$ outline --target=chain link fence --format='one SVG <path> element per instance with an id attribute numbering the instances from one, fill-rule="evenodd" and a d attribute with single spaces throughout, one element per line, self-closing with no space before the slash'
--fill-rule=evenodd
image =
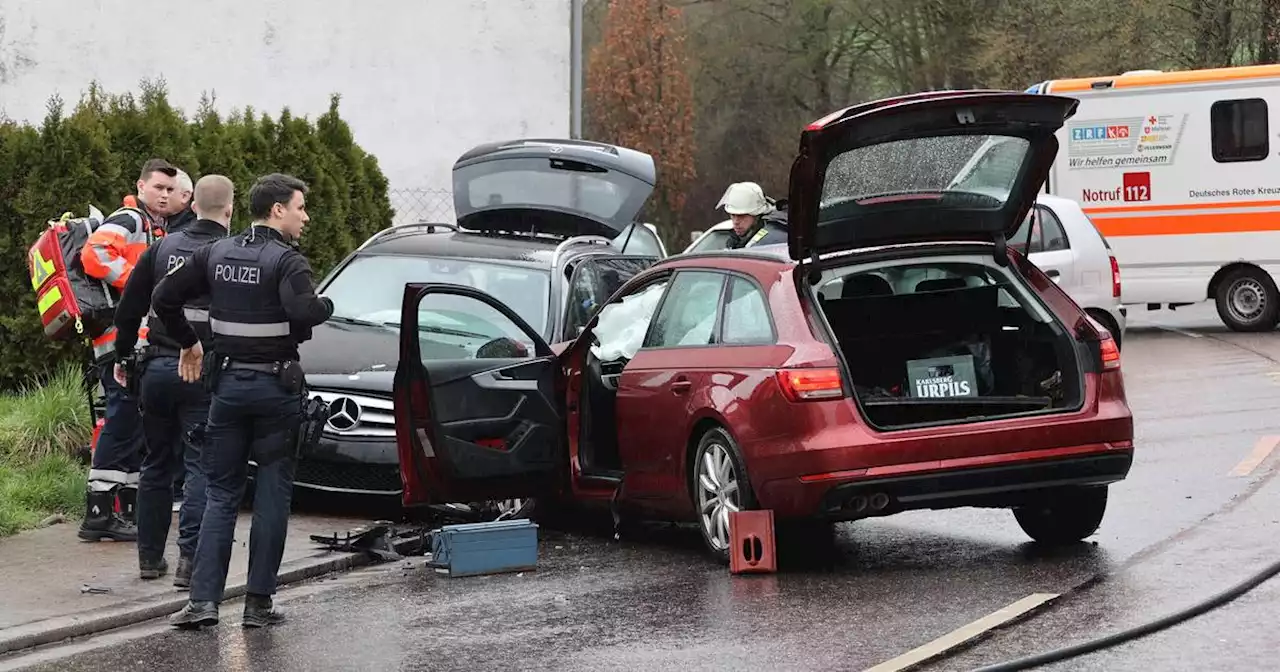
<path id="1" fill-rule="evenodd" d="M 388 196 L 395 213 L 393 225 L 399 225 L 423 221 L 430 222 L 455 223 L 455 214 L 453 210 L 452 193 L 450 189 L 420 188 L 389 188 Z"/>

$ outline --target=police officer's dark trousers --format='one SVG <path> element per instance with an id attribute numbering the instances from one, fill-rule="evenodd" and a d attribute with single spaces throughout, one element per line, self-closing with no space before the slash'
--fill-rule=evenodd
<path id="1" fill-rule="evenodd" d="M 249 541 L 249 565 L 247 591 L 250 595 L 273 596 L 286 538 L 295 462 L 294 444 L 300 422 L 301 402 L 299 394 L 287 392 L 278 376 L 267 371 L 228 368 L 219 372 L 211 403 L 202 458 L 207 480 L 208 502 L 201 528 L 190 596 L 191 602 L 221 602 L 230 561 L 237 510 L 246 485 L 248 460 L 257 462 L 252 523 Z"/>
<path id="2" fill-rule="evenodd" d="M 210 396 L 202 382 L 188 383 L 183 381 L 178 372 L 178 358 L 175 352 L 149 356 L 145 361 L 140 380 L 142 420 L 147 446 L 140 479 L 137 518 L 139 563 L 144 573 L 161 566 L 172 516 L 173 484 L 176 478 L 185 474 L 183 502 L 179 514 L 178 546 L 181 559 L 193 564 L 206 500 L 206 480 L 200 458 L 201 446 L 189 440 L 190 434 L 207 420 Z M 145 578 L 155 578 L 159 573 L 154 572 Z"/>
<path id="3" fill-rule="evenodd" d="M 80 538 L 93 541 L 106 538 L 133 541 L 135 532 L 133 525 L 123 523 L 113 512 L 118 494 L 125 519 L 133 519 L 139 476 L 143 436 L 137 399 L 114 379 L 114 357 L 107 357 L 97 362 L 98 375 L 105 394 L 105 421 L 93 450 L 88 480 L 86 515 L 79 532 Z"/>

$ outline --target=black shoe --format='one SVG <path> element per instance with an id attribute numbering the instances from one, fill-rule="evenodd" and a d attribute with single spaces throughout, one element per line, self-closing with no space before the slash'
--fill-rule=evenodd
<path id="1" fill-rule="evenodd" d="M 112 491 L 96 492 L 87 490 L 85 516 L 77 536 L 83 540 L 96 542 L 105 539 L 130 542 L 137 540 L 137 531 L 135 526 L 125 521 L 113 511 L 115 497 Z"/>
<path id="2" fill-rule="evenodd" d="M 274 609 L 271 597 L 248 594 L 246 598 L 242 626 L 256 628 L 265 627 L 282 623 L 285 619 L 284 614 L 278 610 Z"/>
<path id="3" fill-rule="evenodd" d="M 174 576 L 173 585 L 180 588 L 189 589 L 192 577 L 194 564 L 193 559 L 184 556 L 180 556 Z"/>
<path id="4" fill-rule="evenodd" d="M 188 601 L 181 611 L 169 617 L 170 624 L 176 627 L 184 629 L 197 629 L 203 626 L 210 626 L 217 625 L 219 621 L 218 608 L 214 602 L 200 602 Z"/>
<path id="5" fill-rule="evenodd" d="M 161 556 L 158 561 L 145 561 L 140 559 L 139 563 L 140 573 L 140 578 L 144 580 L 152 580 L 157 579 L 166 574 L 168 570 L 167 560 Z"/>

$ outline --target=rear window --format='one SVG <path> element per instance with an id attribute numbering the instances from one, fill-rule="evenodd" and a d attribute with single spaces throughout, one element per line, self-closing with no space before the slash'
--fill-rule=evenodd
<path id="1" fill-rule="evenodd" d="M 841 205 L 878 196 L 890 201 L 897 197 L 909 202 L 912 194 L 943 194 L 957 203 L 977 207 L 999 208 L 1004 204 L 1027 156 L 1029 141 L 1018 137 L 987 135 L 950 135 L 944 136 L 897 140 L 851 150 L 835 156 L 827 167 L 819 213 L 819 220 L 830 220 L 843 216 Z"/>
<path id="2" fill-rule="evenodd" d="M 639 208 L 639 202 L 648 197 L 650 186 L 624 173 L 602 169 L 590 164 L 569 160 L 527 158 L 482 162 L 455 169 L 454 181 L 466 195 L 468 205 L 472 210 L 493 207 L 519 207 L 548 208 L 572 212 L 582 212 L 601 220 L 630 219 Z"/>

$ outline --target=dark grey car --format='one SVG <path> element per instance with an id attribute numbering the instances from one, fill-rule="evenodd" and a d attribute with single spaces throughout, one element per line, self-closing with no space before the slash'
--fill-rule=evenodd
<path id="1" fill-rule="evenodd" d="M 398 334 L 404 285 L 408 282 L 442 282 L 478 287 L 508 304 L 549 343 L 569 342 L 623 282 L 667 255 L 656 233 L 636 219 L 654 187 L 655 171 L 651 156 L 622 147 L 584 141 L 532 139 L 481 145 L 460 156 L 452 170 L 456 224 L 422 223 L 392 227 L 374 235 L 339 264 L 319 285 L 319 291 L 334 300 L 334 314 L 300 350 L 310 392 L 330 402 L 332 414 L 317 449 L 299 460 L 294 485 L 303 489 L 397 498 L 401 492 L 391 391 L 398 355 Z M 420 337 L 425 358 L 453 359 L 485 357 L 492 348 L 521 347 L 522 335 L 501 333 L 469 303 L 466 313 L 452 310 L 445 296 L 439 305 L 421 311 Z"/>

